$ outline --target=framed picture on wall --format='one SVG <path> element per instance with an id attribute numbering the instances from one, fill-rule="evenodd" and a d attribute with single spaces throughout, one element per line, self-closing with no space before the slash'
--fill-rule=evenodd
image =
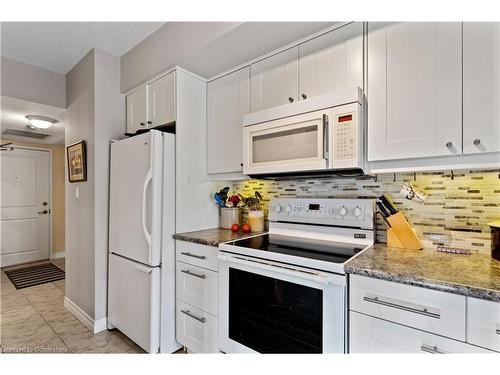
<path id="1" fill-rule="evenodd" d="M 69 183 L 87 181 L 86 145 L 84 140 L 81 141 L 68 146 L 67 147 L 68 176 L 69 177 Z"/>

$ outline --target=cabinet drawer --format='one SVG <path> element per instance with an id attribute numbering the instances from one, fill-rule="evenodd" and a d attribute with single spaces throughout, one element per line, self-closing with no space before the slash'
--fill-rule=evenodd
<path id="1" fill-rule="evenodd" d="M 447 293 L 366 277 L 351 275 L 350 280 L 350 309 L 362 313 L 426 331 L 449 337 L 465 342 L 465 297 Z"/>
<path id="2" fill-rule="evenodd" d="M 448 353 L 493 353 L 487 350 L 461 342 L 403 326 L 354 312 L 350 312 L 350 353 L 429 353 L 433 354 Z"/>
<path id="3" fill-rule="evenodd" d="M 213 271 L 194 266 L 181 262 L 177 262 L 176 267 L 176 297 L 213 315 L 217 316 L 218 297 L 218 273 Z"/>
<path id="4" fill-rule="evenodd" d="M 176 241 L 176 260 L 197 266 L 215 271 L 218 271 L 218 247 L 203 245 L 190 242 L 180 241 Z"/>
<path id="5" fill-rule="evenodd" d="M 217 353 L 217 318 L 195 307 L 178 300 L 176 306 L 176 338 L 178 342 L 185 346 L 191 351 L 195 353 Z"/>
<path id="6" fill-rule="evenodd" d="M 467 298 L 467 342 L 500 352 L 500 303 L 472 298 Z"/>

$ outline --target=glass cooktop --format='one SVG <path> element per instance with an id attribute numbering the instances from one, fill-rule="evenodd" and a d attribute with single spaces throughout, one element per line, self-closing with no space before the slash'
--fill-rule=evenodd
<path id="1" fill-rule="evenodd" d="M 317 260 L 335 263 L 344 263 L 366 247 L 359 245 L 328 241 L 317 240 L 286 236 L 275 234 L 264 234 L 264 235 L 238 240 L 226 244 L 256 250 L 312 259 Z"/>

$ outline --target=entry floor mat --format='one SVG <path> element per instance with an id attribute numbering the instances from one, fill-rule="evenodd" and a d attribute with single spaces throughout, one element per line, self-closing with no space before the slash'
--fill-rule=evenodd
<path id="1" fill-rule="evenodd" d="M 29 266 L 22 268 L 13 269 L 8 271 L 4 270 L 5 274 L 14 285 L 16 289 L 20 289 L 64 279 L 65 279 L 65 272 L 53 264 L 51 263 L 46 263 L 33 266 Z"/>

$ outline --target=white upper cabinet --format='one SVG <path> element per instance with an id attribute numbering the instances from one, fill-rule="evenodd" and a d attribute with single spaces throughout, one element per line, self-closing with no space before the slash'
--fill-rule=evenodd
<path id="1" fill-rule="evenodd" d="M 148 91 L 147 99 L 148 115 L 147 123 L 150 127 L 154 127 L 174 122 L 176 118 L 175 91 L 175 71 L 174 71 L 156 80 L 149 84 L 147 89 Z"/>
<path id="2" fill-rule="evenodd" d="M 142 129 L 147 127 L 147 93 L 146 86 L 144 85 L 139 88 L 126 96 L 126 127 L 128 133 L 135 133 L 137 130 Z"/>
<path id="3" fill-rule="evenodd" d="M 336 29 L 299 45 L 299 98 L 316 96 L 340 89 L 355 87 L 363 88 L 363 22 L 355 22 Z"/>
<path id="4" fill-rule="evenodd" d="M 208 83 L 207 88 L 207 169 L 208 173 L 219 173 L 242 172 L 242 123 L 243 115 L 249 112 L 249 82 L 250 68 L 246 67 Z"/>
<path id="5" fill-rule="evenodd" d="M 250 65 L 250 111 L 254 112 L 296 101 L 298 97 L 298 47 L 293 47 Z"/>
<path id="6" fill-rule="evenodd" d="M 500 151 L 500 23 L 466 22 L 463 25 L 463 154 Z"/>
<path id="7" fill-rule="evenodd" d="M 436 23 L 411 22 L 394 24 L 378 23 L 368 23 L 367 90 L 368 112 L 368 160 L 373 161 L 461 154 L 462 150 L 462 28 L 461 23 Z"/>

